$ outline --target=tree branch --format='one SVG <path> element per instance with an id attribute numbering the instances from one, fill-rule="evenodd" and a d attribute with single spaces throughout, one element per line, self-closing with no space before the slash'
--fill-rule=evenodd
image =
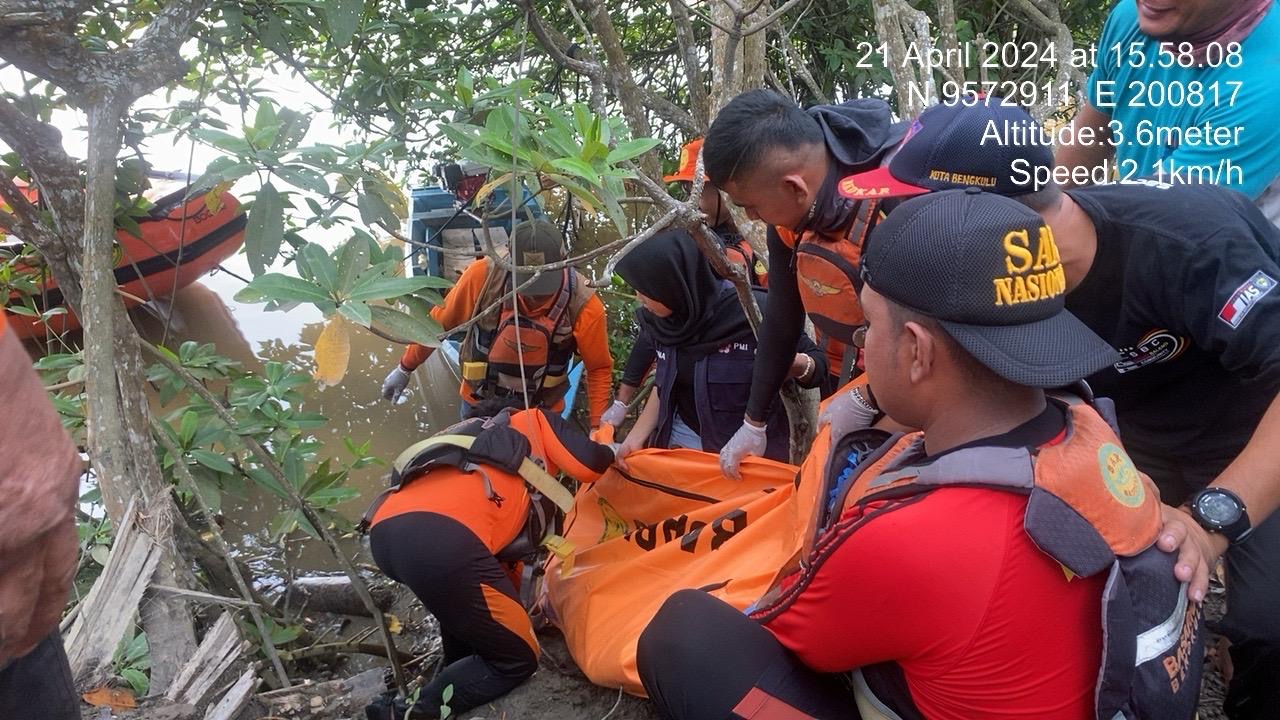
<path id="1" fill-rule="evenodd" d="M 688 9 L 681 0 L 669 0 L 668 4 L 671 11 L 671 16 L 675 29 L 679 53 L 684 70 L 690 98 L 690 112 L 697 121 L 704 126 L 710 122 L 710 108 L 706 85 L 697 53 L 698 48 Z"/>
<path id="2" fill-rule="evenodd" d="M 784 4 L 761 20 L 741 30 L 741 36 L 746 37 L 752 35 L 764 30 L 775 22 L 791 9 L 804 0 L 788 0 Z"/>

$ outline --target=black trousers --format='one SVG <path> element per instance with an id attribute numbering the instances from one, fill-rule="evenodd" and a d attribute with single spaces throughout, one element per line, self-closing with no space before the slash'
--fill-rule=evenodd
<path id="1" fill-rule="evenodd" d="M 663 718 L 671 720 L 692 719 L 700 720 L 788 718 L 855 719 L 859 717 L 852 692 L 842 678 L 810 670 L 776 640 L 771 633 L 733 607 L 699 590 L 682 590 L 669 597 L 640 636 L 637 655 L 638 669 L 643 685 Z"/>
<path id="2" fill-rule="evenodd" d="M 1228 549 L 1225 557 L 1228 590 L 1226 615 L 1216 629 L 1231 641 L 1231 657 L 1234 672 L 1224 705 L 1225 713 L 1233 720 L 1275 720 L 1280 717 L 1280 512 L 1257 526 L 1252 534 L 1241 543 Z M 1233 458 L 1208 458 L 1191 466 L 1144 452 L 1141 447 L 1126 448 L 1138 468 L 1150 475 L 1161 491 L 1162 502 L 1177 506 L 1189 500 L 1194 493 L 1208 485 Z"/>
<path id="3" fill-rule="evenodd" d="M 43 720 L 81 720 L 80 702 L 74 687 L 68 660 L 59 634 L 55 630 L 29 653 L 12 661 L 0 671 L 0 720 L 17 720 L 25 718 L 39 718 Z"/>
<path id="4" fill-rule="evenodd" d="M 502 696 L 529 678 L 538 667 L 537 645 L 530 621 L 518 598 L 517 591 L 501 565 L 474 533 L 451 517 L 434 513 L 414 512 L 388 518 L 375 525 L 370 532 L 371 553 L 380 569 L 389 577 L 408 586 L 440 623 L 445 666 L 432 682 L 424 687 L 414 708 L 414 717 L 438 718 L 446 688 L 453 687 L 448 705 L 454 716 Z"/>

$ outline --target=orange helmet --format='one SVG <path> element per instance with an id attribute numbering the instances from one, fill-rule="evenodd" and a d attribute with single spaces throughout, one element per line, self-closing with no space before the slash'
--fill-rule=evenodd
<path id="1" fill-rule="evenodd" d="M 697 138 L 682 146 L 678 169 L 674 174 L 664 176 L 663 180 L 668 183 L 681 181 L 692 182 L 694 178 L 698 156 L 703 144 L 703 138 Z"/>

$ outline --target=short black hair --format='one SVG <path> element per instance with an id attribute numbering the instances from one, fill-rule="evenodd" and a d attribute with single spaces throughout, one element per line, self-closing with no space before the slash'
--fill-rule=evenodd
<path id="1" fill-rule="evenodd" d="M 1012 197 L 1016 201 L 1039 213 L 1055 210 L 1061 204 L 1064 193 L 1059 185 L 1051 180 L 1048 184 L 1035 191 Z"/>
<path id="2" fill-rule="evenodd" d="M 702 150 L 705 173 L 708 179 L 719 187 L 755 169 L 767 151 L 779 147 L 789 149 L 824 143 L 824 136 L 819 123 L 788 98 L 772 90 L 758 89 L 739 94 L 721 109 L 706 134 Z"/>
<path id="3" fill-rule="evenodd" d="M 899 330 L 908 322 L 913 322 L 921 326 L 933 334 L 957 364 L 963 376 L 974 386 L 987 388 L 1013 384 L 983 364 L 947 332 L 938 320 L 900 304 L 886 297 L 886 302 L 895 330 Z"/>

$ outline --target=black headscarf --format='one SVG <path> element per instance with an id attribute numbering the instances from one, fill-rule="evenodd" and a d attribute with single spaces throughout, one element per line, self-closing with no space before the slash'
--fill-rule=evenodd
<path id="1" fill-rule="evenodd" d="M 837 231 L 848 225 L 857 202 L 843 197 L 836 191 L 840 178 L 877 167 L 885 153 L 903 138 L 907 126 L 905 122 L 894 123 L 887 102 L 872 98 L 859 98 L 837 105 L 817 105 L 805 111 L 819 123 L 832 162 L 825 179 L 815 198 L 811 213 L 797 230 L 811 230 L 824 233 Z"/>
<path id="2" fill-rule="evenodd" d="M 661 318 L 642 308 L 637 309 L 636 318 L 641 327 L 660 345 L 703 356 L 751 332 L 750 327 L 732 286 L 718 279 L 708 262 L 700 253 L 693 238 L 685 230 L 662 232 L 639 245 L 618 262 L 615 271 L 637 291 L 663 304 L 673 311 L 669 317 Z"/>

